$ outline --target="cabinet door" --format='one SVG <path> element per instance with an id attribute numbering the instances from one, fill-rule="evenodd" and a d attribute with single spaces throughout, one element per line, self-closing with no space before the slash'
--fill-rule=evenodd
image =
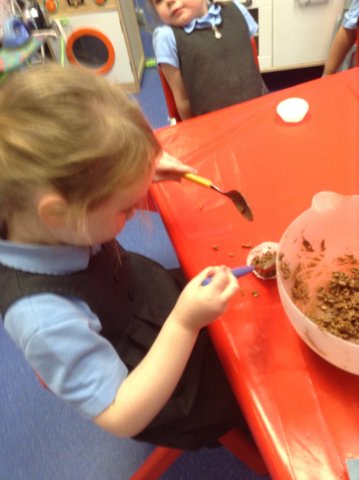
<path id="1" fill-rule="evenodd" d="M 141 80 L 145 63 L 145 57 L 138 23 L 135 11 L 133 0 L 120 0 L 118 4 L 121 23 L 124 27 L 124 32 L 131 63 L 136 79 Z"/>
<path id="2" fill-rule="evenodd" d="M 241 0 L 241 2 L 248 10 L 258 24 L 258 33 L 257 37 L 258 53 L 258 57 L 261 71 L 265 71 L 271 68 L 272 64 L 272 0 Z"/>
<path id="3" fill-rule="evenodd" d="M 273 68 L 293 68 L 302 66 L 317 65 L 323 64 L 327 56 L 338 17 L 341 14 L 344 7 L 345 0 L 273 0 Z"/>

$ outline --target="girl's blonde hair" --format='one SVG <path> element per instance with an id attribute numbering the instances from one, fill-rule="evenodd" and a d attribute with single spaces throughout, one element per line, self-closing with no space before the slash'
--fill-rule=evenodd
<path id="1" fill-rule="evenodd" d="M 25 210 L 31 196 L 39 187 L 50 187 L 63 196 L 69 204 L 83 213 L 94 208 L 111 195 L 116 188 L 126 187 L 142 176 L 149 172 L 156 157 L 162 150 L 151 129 L 137 105 L 125 95 L 119 86 L 112 85 L 103 78 L 75 67 L 63 67 L 50 63 L 12 74 L 0 87 L 0 227 L 3 232 L 14 211 Z"/>

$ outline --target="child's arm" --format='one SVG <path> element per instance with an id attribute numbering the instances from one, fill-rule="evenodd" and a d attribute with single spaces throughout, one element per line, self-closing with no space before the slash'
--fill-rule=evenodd
<path id="1" fill-rule="evenodd" d="M 355 42 L 356 38 L 356 30 L 344 28 L 342 25 L 336 34 L 333 42 L 331 47 L 324 67 L 323 76 L 325 76 L 336 72 L 344 60 L 348 52 Z"/>
<path id="2" fill-rule="evenodd" d="M 226 309 L 228 301 L 238 289 L 238 283 L 227 267 L 211 267 L 203 271 L 187 284 L 176 304 L 163 326 L 156 340 L 148 353 L 142 361 L 130 374 L 121 385 L 114 401 L 108 408 L 94 419 L 96 424 L 116 435 L 131 437 L 141 432 L 159 412 L 172 394 L 182 374 L 201 328 L 214 321 Z M 209 275 L 213 275 L 213 280 L 204 288 L 201 283 Z"/>
<path id="3" fill-rule="evenodd" d="M 182 120 L 192 117 L 191 107 L 183 81 L 182 75 L 180 70 L 176 68 L 169 64 L 162 63 L 161 68 L 162 72 L 170 87 L 173 94 L 177 109 Z"/>

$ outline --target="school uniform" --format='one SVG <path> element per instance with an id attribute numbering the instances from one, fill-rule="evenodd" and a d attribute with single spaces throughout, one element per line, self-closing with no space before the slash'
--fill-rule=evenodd
<path id="1" fill-rule="evenodd" d="M 154 33 L 153 43 L 157 62 L 169 64 L 181 70 L 183 81 L 191 106 L 191 110 L 194 115 L 200 115 L 258 97 L 268 92 L 254 59 L 250 38 L 257 31 L 257 25 L 244 7 L 234 3 L 226 5 L 211 4 L 207 14 L 199 19 L 195 19 L 183 28 L 163 26 L 157 28 Z"/>
<path id="2" fill-rule="evenodd" d="M 345 12 L 342 24 L 344 28 L 351 30 L 355 30 L 356 29 L 358 25 L 359 13 L 359 0 L 352 0 L 349 9 Z"/>
<path id="3" fill-rule="evenodd" d="M 29 363 L 52 391 L 71 405 L 81 414 L 89 418 L 96 416 L 111 404 L 123 380 L 147 353 L 165 320 L 174 306 L 182 287 L 177 278 L 157 263 L 140 255 L 125 252 L 115 241 L 93 248 L 62 246 L 22 245 L 0 240 L 0 310 L 6 330 L 25 355 Z M 200 333 L 184 373 L 171 398 L 146 429 L 134 438 L 152 443 L 185 449 L 195 449 L 212 443 L 221 435 L 234 426 L 245 427 L 245 423 L 205 328 Z"/>

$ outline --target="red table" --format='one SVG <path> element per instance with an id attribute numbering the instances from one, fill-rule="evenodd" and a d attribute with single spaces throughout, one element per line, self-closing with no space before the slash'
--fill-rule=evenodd
<path id="1" fill-rule="evenodd" d="M 285 229 L 296 216 L 310 207 L 312 196 L 318 191 L 334 191 L 344 194 L 359 193 L 359 68 L 351 70 L 307 83 L 157 131 L 158 138 L 169 153 L 196 167 L 199 174 L 207 177 L 224 190 L 238 188 L 248 200 L 254 213 L 252 224 L 243 218 L 227 198 L 212 191 L 186 181 L 157 184 L 153 187 L 153 195 L 186 274 L 191 277 L 209 264 L 225 264 L 234 267 L 245 263 L 248 250 L 243 245 L 249 243 L 254 246 L 264 241 L 278 241 Z M 281 306 L 275 280 L 261 281 L 252 274 L 239 280 L 243 292 L 236 295 L 226 313 L 210 327 L 210 332 L 239 402 L 246 416 L 273 479 L 327 480 L 348 479 L 345 462 L 348 457 L 359 457 L 359 377 L 342 371 L 326 362 L 307 347 L 294 331 Z M 303 123 L 293 125 L 286 124 L 276 115 L 276 106 L 280 100 L 296 95 L 307 100 L 311 107 Z"/>

